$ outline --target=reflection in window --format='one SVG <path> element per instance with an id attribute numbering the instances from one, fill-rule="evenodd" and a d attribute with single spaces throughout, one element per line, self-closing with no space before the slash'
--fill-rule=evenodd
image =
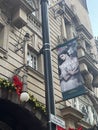
<path id="1" fill-rule="evenodd" d="M 33 68 L 33 69 L 37 70 L 37 55 L 29 51 L 28 50 L 27 57 L 27 64 Z"/>

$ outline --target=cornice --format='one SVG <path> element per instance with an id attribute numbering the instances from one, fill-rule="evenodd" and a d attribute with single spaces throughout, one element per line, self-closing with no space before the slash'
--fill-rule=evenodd
<path id="1" fill-rule="evenodd" d="M 83 24 L 79 25 L 76 29 L 78 32 L 82 32 L 86 35 L 89 40 L 93 38 L 92 34 L 89 32 Z"/>
<path id="2" fill-rule="evenodd" d="M 69 106 L 67 107 L 66 107 L 62 109 L 61 110 L 62 115 L 64 119 L 69 119 L 67 118 L 72 119 L 74 119 L 72 120 L 78 121 L 82 120 L 83 116 L 84 116 L 81 112 L 70 106 Z"/>

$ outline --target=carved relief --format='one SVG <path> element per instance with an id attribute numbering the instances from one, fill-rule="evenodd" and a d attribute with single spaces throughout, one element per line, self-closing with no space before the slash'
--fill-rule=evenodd
<path id="1" fill-rule="evenodd" d="M 97 114 L 93 106 L 92 105 L 92 104 L 89 100 L 89 99 L 81 97 L 82 98 L 74 98 L 73 101 L 73 107 L 80 111 L 84 114 L 84 116 L 83 120 L 86 122 L 90 123 L 91 125 L 95 124 L 93 123 L 98 120 Z"/>
<path id="2" fill-rule="evenodd" d="M 92 90 L 93 86 L 92 85 L 93 79 L 93 75 L 89 72 L 87 72 L 84 76 L 85 84 L 88 88 L 88 89 Z"/>

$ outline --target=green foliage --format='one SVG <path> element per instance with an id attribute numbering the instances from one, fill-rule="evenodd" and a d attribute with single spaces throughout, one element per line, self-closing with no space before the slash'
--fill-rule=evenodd
<path id="1" fill-rule="evenodd" d="M 2 78 L 0 78 L 0 88 L 5 88 L 3 89 L 11 90 L 15 91 L 16 89 L 13 83 L 12 82 Z"/>
<path id="2" fill-rule="evenodd" d="M 30 95 L 30 102 L 32 102 L 34 110 L 35 109 L 37 109 L 46 114 L 46 109 L 45 105 L 44 105 L 41 103 L 32 95 L 31 97 Z"/>
<path id="3" fill-rule="evenodd" d="M 46 114 L 46 109 L 45 105 L 44 105 L 37 100 L 34 96 L 30 96 L 29 102 L 30 101 L 33 105 L 33 109 L 37 110 L 35 109 L 37 109 L 45 114 Z M 14 84 L 13 83 L 13 82 L 7 80 L 2 78 L 0 78 L 0 88 L 1 88 L 12 91 L 16 91 L 16 88 Z"/>

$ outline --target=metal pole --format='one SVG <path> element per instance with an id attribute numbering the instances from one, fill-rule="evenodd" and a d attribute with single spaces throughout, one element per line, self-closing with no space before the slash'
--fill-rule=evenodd
<path id="1" fill-rule="evenodd" d="M 56 115 L 55 114 L 55 108 L 54 97 L 53 82 L 52 72 L 51 61 L 51 55 L 50 46 L 49 35 L 49 31 L 48 16 L 48 0 L 41 0 L 41 7 L 42 23 L 42 28 L 43 42 L 43 46 L 44 62 L 44 66 L 45 82 L 45 88 L 46 104 L 47 114 L 48 126 L 48 130 L 54 130 L 56 129 L 55 125 L 51 123 L 50 118 L 50 114 Z"/>

